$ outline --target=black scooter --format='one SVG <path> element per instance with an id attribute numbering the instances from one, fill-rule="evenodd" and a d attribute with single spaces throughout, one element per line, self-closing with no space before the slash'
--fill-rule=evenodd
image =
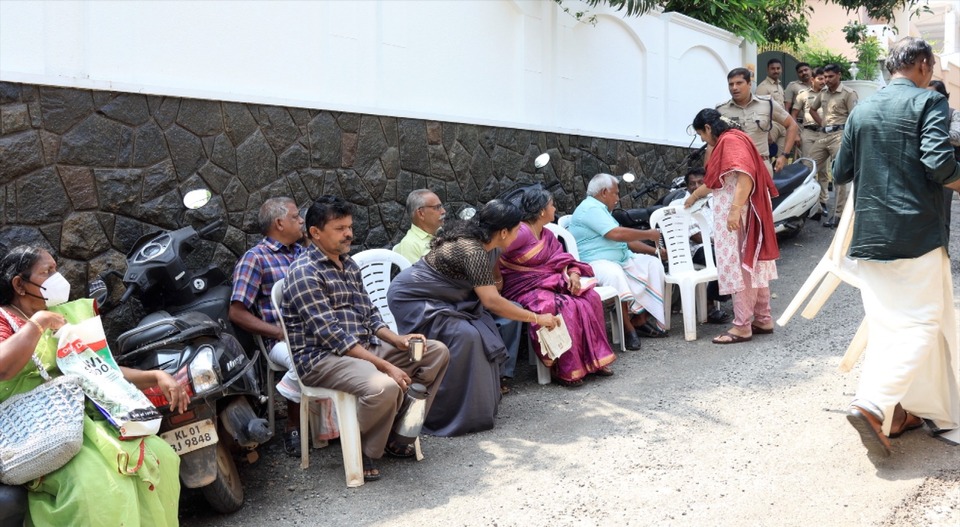
<path id="1" fill-rule="evenodd" d="M 255 448 L 273 436 L 267 420 L 257 416 L 264 399 L 260 390 L 261 363 L 259 349 L 251 345 L 252 355 L 247 353 L 238 338 L 250 341 L 248 335 L 238 333 L 228 320 L 231 289 L 227 275 L 214 266 L 197 273 L 187 267 L 185 259 L 204 235 L 212 233 L 222 225 L 221 219 L 197 231 L 189 226 L 172 231 L 159 231 L 141 237 L 127 255 L 127 268 L 122 279 L 126 289 L 117 305 L 125 302 L 136 292 L 145 309 L 151 312 L 134 328 L 118 336 L 119 352 L 116 358 L 119 364 L 144 370 L 161 369 L 174 377 L 189 392 L 191 402 L 186 412 L 178 414 L 169 410 L 168 402 L 158 388 L 144 391 L 164 415 L 159 433 L 181 457 L 180 478 L 186 488 L 199 488 L 214 510 L 224 513 L 237 511 L 244 503 L 244 493 L 233 456 L 234 451 L 247 451 L 250 462 L 256 460 Z M 99 296 L 109 296 L 102 276 L 100 283 L 90 289 L 102 291 Z"/>

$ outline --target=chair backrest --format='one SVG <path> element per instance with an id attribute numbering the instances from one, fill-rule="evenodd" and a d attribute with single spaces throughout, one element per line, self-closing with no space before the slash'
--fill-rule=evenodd
<path id="1" fill-rule="evenodd" d="M 572 215 L 567 214 L 560 216 L 557 220 L 557 224 L 567 230 L 572 219 Z"/>
<path id="2" fill-rule="evenodd" d="M 396 266 L 402 271 L 411 265 L 407 259 L 399 254 L 387 249 L 370 249 L 356 254 L 353 258 L 360 268 L 364 287 L 372 302 L 378 309 L 382 319 L 393 331 L 397 331 L 396 321 L 389 309 L 387 296 L 392 276 L 392 267 Z"/>
<path id="3" fill-rule="evenodd" d="M 549 223 L 544 226 L 551 231 L 562 243 L 569 254 L 579 261 L 579 254 L 575 238 L 573 236 L 566 228 L 556 224 Z M 569 216 L 563 216 L 569 218 Z"/>
<path id="4" fill-rule="evenodd" d="M 705 260 L 707 269 L 715 267 L 709 233 L 710 229 L 705 218 L 699 212 L 691 214 L 680 206 L 669 206 L 656 210 L 651 214 L 650 223 L 652 228 L 658 228 L 663 236 L 668 258 L 670 273 L 686 272 L 695 270 L 690 244 L 690 236 L 691 226 L 695 224 L 699 227 L 705 254 Z"/>

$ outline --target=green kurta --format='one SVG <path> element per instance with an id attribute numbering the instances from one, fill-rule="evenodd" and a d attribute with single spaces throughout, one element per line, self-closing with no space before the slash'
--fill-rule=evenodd
<path id="1" fill-rule="evenodd" d="M 918 88 L 908 79 L 896 78 L 887 87 L 858 104 L 851 113 L 845 127 L 841 146 L 833 165 L 833 173 L 837 184 L 854 183 L 854 203 L 856 215 L 849 255 L 854 258 L 885 261 L 919 257 L 939 247 L 948 246 L 943 195 L 944 184 L 960 180 L 960 169 L 948 140 L 947 118 L 948 108 L 946 99 L 937 92 Z"/>
<path id="2" fill-rule="evenodd" d="M 165 442 L 157 436 L 121 441 L 117 430 L 89 405 L 84 421 L 84 439 L 80 452 L 63 467 L 27 485 L 29 508 L 27 524 L 42 526 L 54 525 L 115 526 L 178 526 L 179 478 L 179 458 Z M 43 380 L 30 360 L 20 373 L 9 381 L 0 382 L 0 401 L 38 386 Z M 36 351 L 47 371 L 53 376 L 61 375 L 56 364 L 57 339 L 47 330 L 40 339 Z M 49 309 L 64 314 L 69 322 L 79 322 L 94 315 L 92 301 L 85 298 Z"/>

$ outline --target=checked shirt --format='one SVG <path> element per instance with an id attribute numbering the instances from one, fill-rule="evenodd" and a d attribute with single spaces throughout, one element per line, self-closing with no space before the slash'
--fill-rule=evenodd
<path id="1" fill-rule="evenodd" d="M 310 244 L 289 268 L 281 307 L 298 373 L 302 376 L 307 374 L 325 357 L 331 352 L 341 356 L 357 344 L 367 348 L 380 344 L 375 335 L 378 330 L 387 326 L 371 301 L 363 285 L 359 266 L 347 255 L 341 255 L 342 270 L 314 245 Z"/>
<path id="2" fill-rule="evenodd" d="M 252 312 L 260 314 L 261 319 L 270 324 L 275 324 L 280 320 L 270 301 L 271 290 L 274 284 L 285 276 L 290 265 L 304 250 L 298 243 L 288 247 L 269 237 L 266 237 L 255 246 L 246 252 L 237 263 L 234 270 L 231 302 L 239 302 Z"/>

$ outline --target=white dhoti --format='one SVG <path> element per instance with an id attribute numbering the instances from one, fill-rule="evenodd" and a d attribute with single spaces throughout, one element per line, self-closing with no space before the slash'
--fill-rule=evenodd
<path id="1" fill-rule="evenodd" d="M 322 440 L 329 440 L 339 437 L 334 404 L 329 398 L 311 400 L 310 426 L 313 443 L 317 443 Z M 299 381 L 285 342 L 278 342 L 267 352 L 271 361 L 288 369 L 276 386 L 277 392 L 286 399 L 295 403 L 301 403 L 301 395 Z"/>
<path id="2" fill-rule="evenodd" d="M 899 402 L 907 412 L 931 421 L 941 430 L 960 428 L 960 341 L 953 299 L 953 290 L 950 264 L 945 250 L 941 247 L 915 259 L 904 259 L 887 262 L 858 260 L 858 274 L 862 280 L 861 294 L 866 316 L 868 342 L 855 402 L 870 403 L 883 413 L 882 433 L 889 434 L 895 406 Z"/>
<path id="3" fill-rule="evenodd" d="M 608 260 L 596 260 L 589 262 L 594 271 L 599 284 L 615 288 L 618 292 L 621 300 L 628 303 L 628 310 L 635 314 L 645 311 L 655 318 L 662 329 L 665 321 L 663 292 L 664 288 L 664 270 L 662 262 L 656 257 L 640 254 L 633 254 L 624 265 Z"/>

